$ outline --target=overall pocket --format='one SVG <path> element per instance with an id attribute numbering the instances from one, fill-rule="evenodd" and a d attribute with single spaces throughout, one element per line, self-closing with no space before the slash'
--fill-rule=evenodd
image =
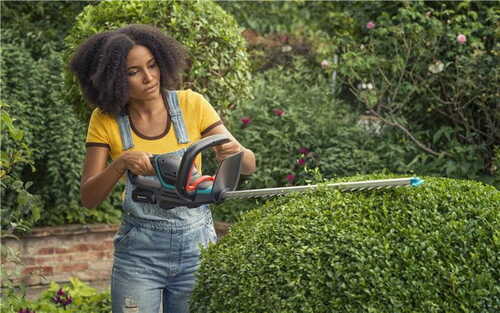
<path id="1" fill-rule="evenodd" d="M 204 228 L 203 230 L 204 232 L 204 236 L 205 240 L 204 245 L 206 247 L 211 243 L 216 243 L 218 238 L 217 237 L 213 223 L 207 223 Z"/>
<path id="2" fill-rule="evenodd" d="M 131 235 L 135 232 L 136 228 L 133 224 L 127 223 L 122 223 L 119 230 L 118 231 L 114 237 L 113 241 L 114 243 L 114 248 L 117 249 L 121 247 L 127 246 L 130 242 L 131 238 Z"/>

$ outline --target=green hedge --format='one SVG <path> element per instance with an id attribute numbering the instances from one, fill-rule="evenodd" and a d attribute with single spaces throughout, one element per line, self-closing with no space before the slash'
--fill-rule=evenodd
<path id="1" fill-rule="evenodd" d="M 148 24 L 156 26 L 176 39 L 187 48 L 191 64 L 183 78 L 183 88 L 190 88 L 205 95 L 215 108 L 222 114 L 227 113 L 229 108 L 236 106 L 245 98 L 250 95 L 250 76 L 248 60 L 244 41 L 240 34 L 240 29 L 232 17 L 211 1 L 169 1 L 104 1 L 94 6 L 87 6 L 77 18 L 74 26 L 65 40 L 68 46 L 65 56 L 65 60 L 69 60 L 70 56 L 79 44 L 90 36 L 96 33 L 121 27 L 127 24 Z M 91 113 L 85 105 L 75 77 L 67 70 L 65 74 L 68 91 L 67 99 L 86 121 Z"/>
<path id="2" fill-rule="evenodd" d="M 36 225 L 56 225 L 72 223 L 116 222 L 120 214 L 113 204 L 118 200 L 116 196 L 97 209 L 86 209 L 81 207 L 79 202 L 79 185 L 84 153 L 84 143 L 87 125 L 77 118 L 72 109 L 64 100 L 65 91 L 61 71 L 63 67 L 61 53 L 53 51 L 43 59 L 34 59 L 22 41 L 13 44 L 7 41 L 2 44 L 1 50 L 2 56 L 1 63 L 0 84 L 2 91 L 1 99 L 10 106 L 5 109 L 17 122 L 17 127 L 23 131 L 25 143 L 34 151 L 29 157 L 36 171 L 32 171 L 30 166 L 18 166 L 12 171 L 24 182 L 33 182 L 28 191 L 41 197 L 43 203 L 40 218 Z M 5 196 L 2 206 L 6 212 L 17 209 L 18 205 L 15 198 Z M 2 32 L 10 37 L 13 33 L 7 29 Z M 4 140 L 5 148 L 9 148 L 9 142 Z M 2 140 L 7 139 L 2 132 Z"/>
<path id="3" fill-rule="evenodd" d="M 246 214 L 217 245 L 213 245 L 203 252 L 197 287 L 194 291 L 192 313 L 228 312 L 279 312 L 283 313 L 314 312 L 497 312 L 500 296 L 499 280 L 500 194 L 494 187 L 472 181 L 425 177 L 425 184 L 417 187 L 381 191 L 350 193 L 326 190 L 275 199 Z M 350 177 L 343 180 L 388 178 L 388 176 L 371 176 Z"/>

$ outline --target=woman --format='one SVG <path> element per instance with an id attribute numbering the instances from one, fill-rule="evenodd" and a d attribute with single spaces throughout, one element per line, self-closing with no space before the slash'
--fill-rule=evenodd
<path id="1" fill-rule="evenodd" d="M 221 160 L 232 154 L 243 151 L 242 174 L 250 174 L 255 171 L 255 157 L 253 152 L 243 147 L 228 131 L 213 108 L 201 95 L 190 90 L 171 92 L 179 83 L 181 74 L 186 64 L 184 49 L 180 44 L 153 27 L 145 25 L 132 25 L 92 36 L 77 49 L 70 63 L 71 70 L 77 77 L 86 100 L 96 106 L 91 117 L 86 142 L 86 154 L 81 181 L 81 200 L 84 206 L 89 208 L 96 207 L 104 200 L 127 171 L 137 175 L 155 175 L 149 158 L 152 154 L 173 153 L 181 155 L 186 147 L 204 137 L 217 134 L 227 134 L 232 140 L 228 143 L 215 147 L 216 159 Z M 195 274 L 199 265 L 200 245 L 206 246 L 216 240 L 211 214 L 207 206 L 190 209 L 181 207 L 165 210 L 154 204 L 133 202 L 131 195 L 134 185 L 127 180 L 124 197 L 122 225 L 116 236 L 111 291 L 113 313 L 135 312 L 156 313 L 163 302 L 163 312 L 174 313 L 188 312 L 188 301 L 195 283 Z M 199 155 L 195 163 L 197 168 L 201 171 L 201 159 Z"/>

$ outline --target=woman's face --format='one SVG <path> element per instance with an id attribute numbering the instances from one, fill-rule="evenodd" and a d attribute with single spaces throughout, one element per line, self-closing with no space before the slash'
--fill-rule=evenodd
<path id="1" fill-rule="evenodd" d="M 139 101 L 151 100 L 160 97 L 160 70 L 150 50 L 144 46 L 139 45 L 135 45 L 130 51 L 127 57 L 127 67 L 129 91 L 129 99 Z"/>

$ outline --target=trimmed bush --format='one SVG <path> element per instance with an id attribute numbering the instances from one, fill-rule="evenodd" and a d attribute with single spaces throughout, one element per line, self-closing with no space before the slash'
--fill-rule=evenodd
<path id="1" fill-rule="evenodd" d="M 282 313 L 316 312 L 497 312 L 500 301 L 499 279 L 500 193 L 495 188 L 473 181 L 426 177 L 426 183 L 420 187 L 367 192 L 349 193 L 327 190 L 278 198 L 246 214 L 217 245 L 213 245 L 203 252 L 203 259 L 192 303 L 192 312 L 239 312 L 278 312 Z M 388 176 L 354 176 L 343 180 L 380 179 Z"/>
<path id="2" fill-rule="evenodd" d="M 68 47 L 64 58 L 67 62 L 77 46 L 91 35 L 107 30 L 115 29 L 130 24 L 149 24 L 157 27 L 164 31 L 186 46 L 191 64 L 184 77 L 183 88 L 190 88 L 203 94 L 220 113 L 226 113 L 228 108 L 239 105 L 240 101 L 250 95 L 250 78 L 249 65 L 244 40 L 240 35 L 240 31 L 234 19 L 212 1 L 169 1 L 104 1 L 94 6 L 87 6 L 81 14 L 77 17 L 75 25 L 66 39 Z M 87 121 L 91 111 L 85 105 L 75 77 L 67 70 L 64 77 L 68 88 L 68 102 L 72 104 L 83 118 Z"/>

